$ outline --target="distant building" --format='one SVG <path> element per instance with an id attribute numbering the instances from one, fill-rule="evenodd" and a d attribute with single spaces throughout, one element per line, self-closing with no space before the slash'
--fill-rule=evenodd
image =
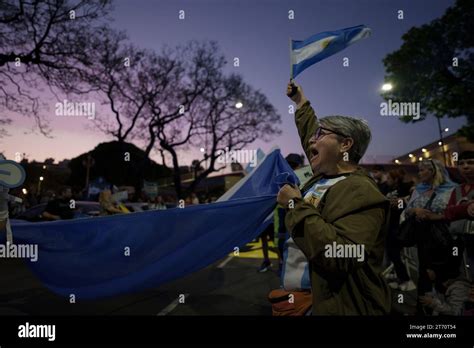
<path id="1" fill-rule="evenodd" d="M 446 163 L 446 167 L 455 167 L 456 165 L 457 156 L 464 151 L 474 151 L 474 144 L 468 141 L 466 137 L 465 137 L 454 134 L 443 138 L 444 146 L 439 140 L 413 150 L 405 154 L 393 159 L 392 163 L 399 164 L 415 164 L 425 158 L 437 159 L 442 163 Z"/>
<path id="2" fill-rule="evenodd" d="M 360 160 L 359 164 L 362 165 L 369 165 L 382 164 L 386 164 L 393 163 L 393 155 L 364 155 L 362 159 Z"/>

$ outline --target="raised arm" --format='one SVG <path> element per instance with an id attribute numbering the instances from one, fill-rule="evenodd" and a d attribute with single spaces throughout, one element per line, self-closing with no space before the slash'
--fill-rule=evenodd
<path id="1" fill-rule="evenodd" d="M 290 82 L 287 87 L 287 96 L 296 104 L 295 121 L 297 127 L 301 142 L 303 148 L 308 159 L 311 157 L 309 151 L 309 142 L 310 138 L 314 135 L 319 125 L 314 111 L 304 94 L 301 86 L 294 84 L 294 82 Z M 296 93 L 293 95 L 291 95 L 292 89 L 292 85 L 297 87 Z"/>

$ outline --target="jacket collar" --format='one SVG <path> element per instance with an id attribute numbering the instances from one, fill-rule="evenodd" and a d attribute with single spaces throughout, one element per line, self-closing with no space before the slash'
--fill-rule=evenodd
<path id="1" fill-rule="evenodd" d="M 347 173 L 330 176 L 324 176 L 323 174 L 319 174 L 313 175 L 313 177 L 303 186 L 302 191 L 306 190 L 312 186 L 317 182 L 323 178 L 331 178 L 338 177 L 342 175 L 351 176 L 366 176 L 370 178 L 375 183 L 373 179 L 364 168 L 358 166 L 354 172 Z"/>

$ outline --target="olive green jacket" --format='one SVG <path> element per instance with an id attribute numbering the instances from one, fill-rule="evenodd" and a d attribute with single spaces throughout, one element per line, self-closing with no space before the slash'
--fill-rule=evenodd
<path id="1" fill-rule="evenodd" d="M 301 199 L 295 199 L 294 208 L 288 209 L 285 220 L 286 226 L 294 240 L 309 260 L 312 287 L 313 305 L 312 315 L 381 315 L 390 313 L 391 297 L 389 289 L 381 274 L 385 240 L 387 231 L 389 215 L 389 203 L 377 188 L 376 184 L 363 169 L 359 168 L 345 179 L 330 187 L 317 208 Z M 318 126 L 318 122 L 310 103 L 306 102 L 295 114 L 296 123 L 304 150 L 309 159 L 309 140 Z M 364 245 L 364 261 L 354 257 L 327 257 L 328 246 L 333 246 L 334 241 L 337 245 L 354 247 Z M 323 176 L 317 174 L 302 188 L 303 192 L 315 184 Z"/>

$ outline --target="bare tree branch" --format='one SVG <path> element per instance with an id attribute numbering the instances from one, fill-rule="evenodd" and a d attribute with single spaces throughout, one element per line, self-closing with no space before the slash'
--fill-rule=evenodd
<path id="1" fill-rule="evenodd" d="M 83 71 L 92 66 L 91 53 L 100 48 L 100 38 L 101 28 L 105 28 L 103 20 L 111 8 L 111 0 L 3 0 L 0 3 L 0 85 L 7 86 L 0 91 L 0 99 L 4 102 L 1 106 L 4 110 L 34 118 L 37 129 L 46 136 L 50 133 L 45 121 L 39 112 L 37 90 L 39 85 L 45 85 L 53 91 L 57 90 L 66 93 L 84 93 L 89 91 L 81 78 Z M 75 10 L 75 18 L 71 12 Z"/>

